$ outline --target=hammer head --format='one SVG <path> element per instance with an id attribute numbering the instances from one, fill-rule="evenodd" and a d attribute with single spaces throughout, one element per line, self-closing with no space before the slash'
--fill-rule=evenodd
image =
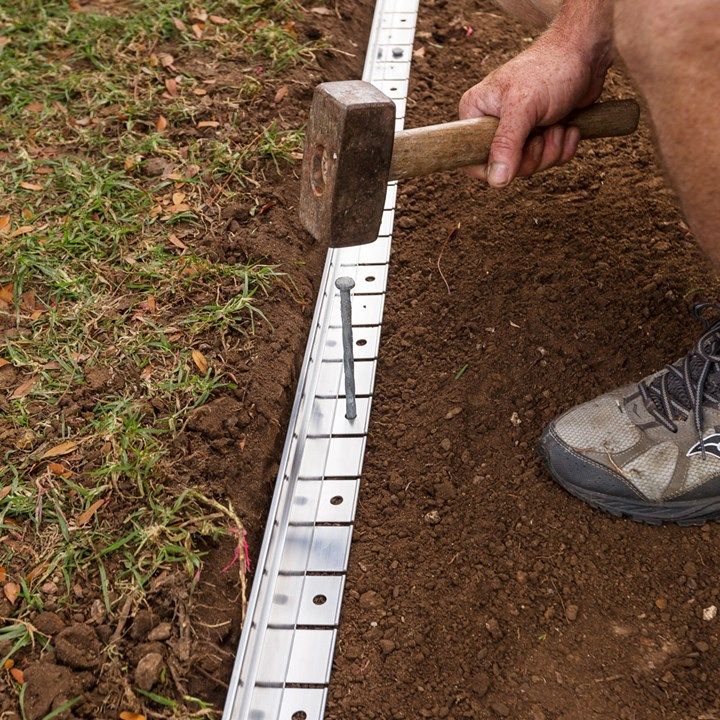
<path id="1" fill-rule="evenodd" d="M 395 103 L 372 85 L 362 81 L 344 81 L 320 84 L 315 91 L 307 127 L 301 180 L 300 217 L 305 228 L 320 242 L 332 247 L 343 247 L 373 242 L 377 237 L 382 216 L 392 154 L 395 118 Z"/>

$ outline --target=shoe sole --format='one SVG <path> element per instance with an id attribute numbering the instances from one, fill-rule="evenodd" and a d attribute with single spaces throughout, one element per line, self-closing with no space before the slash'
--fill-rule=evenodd
<path id="1" fill-rule="evenodd" d="M 539 442 L 538 449 L 545 462 L 548 469 L 554 480 L 569 493 L 592 507 L 620 518 L 625 517 L 634 521 L 656 526 L 672 523 L 682 526 L 701 525 L 708 521 L 720 519 L 720 497 L 716 497 L 687 501 L 666 501 L 657 504 L 599 493 L 577 485 L 557 472 L 554 468 L 551 460 L 543 445 Z"/>

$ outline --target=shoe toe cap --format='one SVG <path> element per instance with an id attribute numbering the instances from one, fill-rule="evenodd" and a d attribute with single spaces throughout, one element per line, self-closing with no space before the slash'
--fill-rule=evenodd
<path id="1" fill-rule="evenodd" d="M 584 500 L 592 501 L 592 495 L 637 499 L 642 498 L 642 494 L 625 479 L 607 467 L 587 456 L 567 443 L 558 431 L 557 425 L 559 421 L 555 421 L 546 428 L 541 437 L 540 449 L 546 460 L 551 473 L 558 483 L 575 494 L 585 494 Z"/>

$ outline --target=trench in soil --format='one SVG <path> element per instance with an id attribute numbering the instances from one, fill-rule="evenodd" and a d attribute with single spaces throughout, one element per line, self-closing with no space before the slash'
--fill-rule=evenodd
<path id="1" fill-rule="evenodd" d="M 711 718 L 719 715 L 717 623 L 702 620 L 702 609 L 718 602 L 717 525 L 691 528 L 650 527 L 608 517 L 581 504 L 555 485 L 539 460 L 535 445 L 543 426 L 562 411 L 618 385 L 636 381 L 687 352 L 699 329 L 686 314 L 691 299 L 712 297 L 718 285 L 688 231 L 655 160 L 647 122 L 631 138 L 587 143 L 571 165 L 516 184 L 506 191 L 492 191 L 458 173 L 401 183 L 373 413 L 327 716 L 331 718 L 584 718 Z M 527 45 L 527 30 L 501 17 L 489 1 L 422 0 L 409 95 L 407 127 L 454 119 L 461 92 Z M 631 97 L 634 91 L 620 72 L 611 72 L 606 97 Z"/>

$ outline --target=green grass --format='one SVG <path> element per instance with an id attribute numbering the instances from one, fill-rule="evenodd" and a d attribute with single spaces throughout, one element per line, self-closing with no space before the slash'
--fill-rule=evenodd
<path id="1" fill-rule="evenodd" d="M 0 413 L 0 551 L 1 573 L 19 588 L 12 615 L 0 629 L 6 660 L 42 650 L 49 642 L 28 621 L 46 602 L 40 588 L 49 581 L 59 585 L 57 603 L 71 609 L 78 604 L 75 587 L 92 588 L 112 618 L 129 598 L 138 603 L 160 572 L 181 572 L 191 589 L 202 570 L 204 552 L 221 538 L 231 538 L 236 549 L 238 584 L 245 593 L 244 527 L 230 504 L 205 487 L 177 487 L 173 441 L 196 409 L 219 394 L 235 392 L 235 380 L 224 359 L 227 349 L 248 348 L 258 324 L 268 322 L 261 305 L 278 286 L 291 291 L 292 281 L 278 268 L 253 258 L 241 263 L 219 261 L 198 242 L 217 223 L 218 207 L 240 197 L 251 208 L 261 207 L 260 191 L 267 177 L 298 158 L 303 134 L 278 119 L 261 126 L 246 122 L 266 85 L 291 66 L 311 59 L 319 46 L 302 42 L 294 29 L 299 7 L 293 0 L 209 0 L 201 6 L 181 0 L 134 0 L 78 5 L 67 0 L 7 0 L 0 5 L 0 289 L 0 365 L 10 364 L 17 376 Z M 200 699 L 159 694 L 145 698 L 178 717 L 202 717 L 215 712 Z M 168 165 L 163 175 L 147 174 L 144 168 L 150 158 Z"/>

